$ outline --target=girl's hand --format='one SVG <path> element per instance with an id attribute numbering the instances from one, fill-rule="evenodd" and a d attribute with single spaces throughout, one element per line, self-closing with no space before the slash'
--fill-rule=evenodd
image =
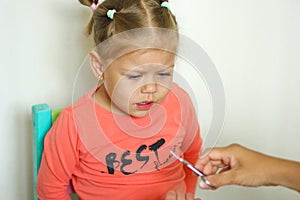
<path id="1" fill-rule="evenodd" d="M 165 200 L 202 200 L 199 198 L 194 199 L 194 195 L 190 193 L 185 193 L 181 191 L 175 191 L 171 190 L 167 192 Z"/>

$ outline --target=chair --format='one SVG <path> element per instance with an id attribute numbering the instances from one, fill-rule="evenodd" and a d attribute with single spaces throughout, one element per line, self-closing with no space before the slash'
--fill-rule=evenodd
<path id="1" fill-rule="evenodd" d="M 46 104 L 37 104 L 32 106 L 32 130 L 33 160 L 33 180 L 34 196 L 34 200 L 38 200 L 36 192 L 36 186 L 37 176 L 40 165 L 42 155 L 44 147 L 44 138 L 46 134 L 52 125 L 52 124 L 56 119 L 59 115 L 61 111 L 61 109 L 53 110 L 51 110 L 49 106 Z"/>
<path id="2" fill-rule="evenodd" d="M 37 176 L 40 165 L 42 155 L 44 147 L 44 138 L 47 133 L 51 127 L 53 123 L 59 115 L 60 114 L 62 109 L 51 110 L 49 106 L 46 104 L 37 104 L 32 106 L 32 129 L 33 161 L 33 184 L 34 200 L 38 200 L 38 198 L 36 192 L 36 186 Z M 68 192 L 71 194 L 71 198 L 75 200 L 78 199 L 77 195 L 73 192 L 71 183 L 68 188 Z"/>

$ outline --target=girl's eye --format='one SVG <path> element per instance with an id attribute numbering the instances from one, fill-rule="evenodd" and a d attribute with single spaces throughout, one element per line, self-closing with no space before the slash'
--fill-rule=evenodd
<path id="1" fill-rule="evenodd" d="M 169 72 L 160 72 L 159 71 L 158 76 L 164 77 L 167 76 L 171 76 L 171 73 Z"/>
<path id="2" fill-rule="evenodd" d="M 143 75 L 128 75 L 126 76 L 130 79 L 137 79 L 141 77 Z"/>

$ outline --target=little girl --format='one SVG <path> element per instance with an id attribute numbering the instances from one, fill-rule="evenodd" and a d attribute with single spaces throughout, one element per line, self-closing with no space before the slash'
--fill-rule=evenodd
<path id="1" fill-rule="evenodd" d="M 38 196 L 41 200 L 54 199 L 61 200 L 70 199 L 67 189 L 70 182 L 75 193 L 83 200 L 115 199 L 146 200 L 164 199 L 167 192 L 171 190 L 176 190 L 188 193 L 194 193 L 197 180 L 196 176 L 171 155 L 171 150 L 194 164 L 198 157 L 202 144 L 198 122 L 192 103 L 187 93 L 176 84 L 172 82 L 174 63 L 179 36 L 175 18 L 170 10 L 168 2 L 162 2 L 158 0 L 106 0 L 102 2 L 87 0 L 79 0 L 82 4 L 90 7 L 94 13 L 88 28 L 89 35 L 93 32 L 96 48 L 90 52 L 90 63 L 92 70 L 100 82 L 96 87 L 68 107 L 64 109 L 45 138 L 44 152 L 38 176 L 37 189 Z"/>

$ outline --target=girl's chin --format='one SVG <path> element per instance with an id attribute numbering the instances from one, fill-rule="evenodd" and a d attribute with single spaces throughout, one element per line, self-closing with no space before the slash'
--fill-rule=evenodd
<path id="1" fill-rule="evenodd" d="M 138 111 L 128 114 L 132 117 L 134 117 L 139 118 L 147 116 L 149 114 L 150 110 L 146 110 L 148 111 Z"/>

